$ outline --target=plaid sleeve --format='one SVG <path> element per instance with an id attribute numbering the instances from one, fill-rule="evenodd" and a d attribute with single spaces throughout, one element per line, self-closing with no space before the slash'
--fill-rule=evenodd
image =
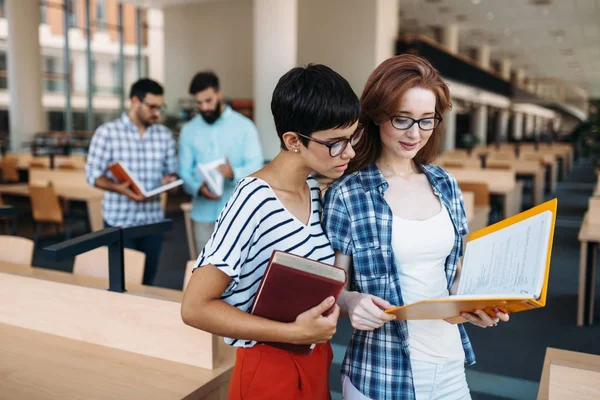
<path id="1" fill-rule="evenodd" d="M 176 143 L 170 131 L 168 131 L 168 145 L 163 172 L 163 176 L 172 174 L 177 173 L 178 169 L 176 147 Z"/>
<path id="2" fill-rule="evenodd" d="M 91 186 L 95 186 L 95 180 L 105 174 L 111 160 L 111 152 L 109 138 L 109 134 L 110 132 L 106 125 L 101 125 L 97 129 L 92 138 L 88 152 L 86 166 L 86 180 Z"/>
<path id="3" fill-rule="evenodd" d="M 451 185 L 453 190 L 454 196 L 453 202 L 456 208 L 456 214 L 458 218 L 461 236 L 466 236 L 469 232 L 469 228 L 468 221 L 465 208 L 464 200 L 462 192 L 455 177 L 450 174 L 448 174 Z"/>
<path id="4" fill-rule="evenodd" d="M 352 244 L 350 228 L 350 218 L 341 192 L 337 187 L 327 190 L 324 197 L 323 224 L 324 230 L 330 241 L 332 248 L 341 252 L 346 255 L 352 255 Z"/>

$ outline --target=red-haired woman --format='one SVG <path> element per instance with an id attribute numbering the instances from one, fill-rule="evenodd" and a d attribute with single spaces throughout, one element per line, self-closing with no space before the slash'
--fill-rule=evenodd
<path id="1" fill-rule="evenodd" d="M 336 255 L 336 264 L 352 272 L 351 285 L 338 302 L 342 311 L 347 313 L 355 330 L 348 347 L 342 370 L 344 399 L 471 399 L 465 376 L 464 363 L 474 364 L 474 353 L 464 327 L 450 324 L 442 320 L 400 321 L 382 311 L 390 307 L 428 299 L 448 296 L 459 272 L 463 246 L 463 237 L 469 232 L 461 191 L 454 177 L 440 167 L 432 164 L 440 147 L 443 132 L 442 115 L 451 107 L 449 90 L 436 69 L 425 59 L 411 55 L 400 55 L 387 60 L 377 67 L 368 79 L 361 98 L 361 115 L 358 122 L 364 131 L 345 177 L 332 184 L 325 195 L 324 226 Z M 501 320 L 508 321 L 508 315 L 498 312 L 494 318 L 479 310 L 463 316 L 472 324 L 483 327 L 494 326 Z"/>

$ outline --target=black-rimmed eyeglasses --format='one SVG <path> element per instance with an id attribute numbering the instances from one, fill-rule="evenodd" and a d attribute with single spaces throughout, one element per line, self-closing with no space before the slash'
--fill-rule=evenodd
<path id="1" fill-rule="evenodd" d="M 442 121 L 442 116 L 437 116 L 418 119 L 414 119 L 409 117 L 403 116 L 394 116 L 390 117 L 390 121 L 393 127 L 399 130 L 406 130 L 412 127 L 416 122 L 420 129 L 425 131 L 429 131 L 435 129 Z"/>
<path id="2" fill-rule="evenodd" d="M 342 154 L 345 150 L 349 142 L 353 147 L 357 145 L 361 138 L 364 129 L 360 128 L 355 131 L 350 138 L 346 138 L 329 141 L 324 141 L 313 138 L 296 132 L 299 136 L 326 146 L 329 148 L 329 153 L 331 157 L 336 157 Z"/>
<path id="3" fill-rule="evenodd" d="M 154 105 L 143 102 L 141 103 L 145 105 L 151 110 L 149 111 L 163 113 L 167 110 L 167 106 L 166 104 L 158 105 Z"/>

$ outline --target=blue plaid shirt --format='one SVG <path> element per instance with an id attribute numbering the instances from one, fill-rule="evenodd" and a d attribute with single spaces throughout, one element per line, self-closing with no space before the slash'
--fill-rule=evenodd
<path id="1" fill-rule="evenodd" d="M 334 249 L 353 257 L 353 278 L 350 289 L 380 297 L 395 305 L 403 305 L 399 276 L 392 248 L 392 211 L 383 196 L 389 185 L 375 164 L 349 175 L 332 184 L 325 194 L 324 207 L 324 228 Z M 341 372 L 349 377 L 353 385 L 369 398 L 378 400 L 415 399 L 408 343 L 408 330 L 406 321 L 392 321 L 373 331 L 354 330 L 346 354 Z M 463 236 L 469 232 L 462 194 L 455 178 L 442 168 L 434 165 L 422 165 L 422 169 L 431 184 L 435 194 L 439 196 L 449 212 L 456 234 L 453 248 L 446 260 L 445 269 L 449 290 L 453 282 L 459 259 L 462 255 Z M 459 326 L 467 364 L 475 364 L 475 358 L 473 350 L 463 325 Z"/>
<path id="2" fill-rule="evenodd" d="M 162 177 L 177 172 L 176 146 L 171 131 L 165 126 L 158 124 L 150 125 L 142 137 L 138 132 L 137 128 L 126 112 L 117 120 L 105 123 L 98 127 L 93 136 L 88 152 L 86 167 L 86 178 L 89 184 L 94 186 L 96 179 L 105 174 L 114 180 L 114 176 L 106 169 L 113 163 L 119 161 L 125 164 L 126 166 L 146 190 L 151 190 L 162 185 Z M 112 226 L 130 226 L 156 222 L 164 219 L 164 213 L 161 207 L 160 196 L 155 196 L 142 202 L 137 202 L 115 192 L 105 191 L 102 206 L 102 213 L 104 221 Z"/>

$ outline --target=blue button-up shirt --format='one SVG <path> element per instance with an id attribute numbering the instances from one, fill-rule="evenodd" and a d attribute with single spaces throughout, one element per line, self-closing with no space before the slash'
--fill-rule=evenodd
<path id="1" fill-rule="evenodd" d="M 257 130 L 252 121 L 234 110 L 227 106 L 218 120 L 212 125 L 205 122 L 200 114 L 195 117 L 183 127 L 179 139 L 179 175 L 184 181 L 184 190 L 193 197 L 192 211 L 190 216 L 195 221 L 207 223 L 214 223 L 233 191 L 237 182 L 241 179 L 260 169 L 263 165 L 264 161 Z M 211 200 L 199 195 L 198 190 L 204 182 L 197 166 L 228 157 L 234 174 L 233 180 L 225 180 L 222 197 L 218 200 Z"/>
<path id="2" fill-rule="evenodd" d="M 325 194 L 324 207 L 324 227 L 334 249 L 353 257 L 353 279 L 350 289 L 380 297 L 395 305 L 403 305 L 399 274 L 392 248 L 392 229 L 393 213 L 383 196 L 389 185 L 378 168 L 374 164 L 332 184 Z M 341 372 L 349 377 L 353 385 L 370 398 L 380 400 L 415 399 L 408 343 L 408 330 L 406 321 L 395 320 L 387 323 L 373 331 L 355 330 L 350 341 Z M 462 255 L 463 236 L 469 232 L 462 194 L 455 178 L 442 168 L 434 165 L 422 165 L 422 170 L 426 175 L 433 189 L 447 208 L 455 230 L 455 239 L 453 248 L 446 260 L 445 269 L 449 291 L 454 279 L 459 259 Z M 463 325 L 459 326 L 467 364 L 475 363 L 474 352 Z"/>

